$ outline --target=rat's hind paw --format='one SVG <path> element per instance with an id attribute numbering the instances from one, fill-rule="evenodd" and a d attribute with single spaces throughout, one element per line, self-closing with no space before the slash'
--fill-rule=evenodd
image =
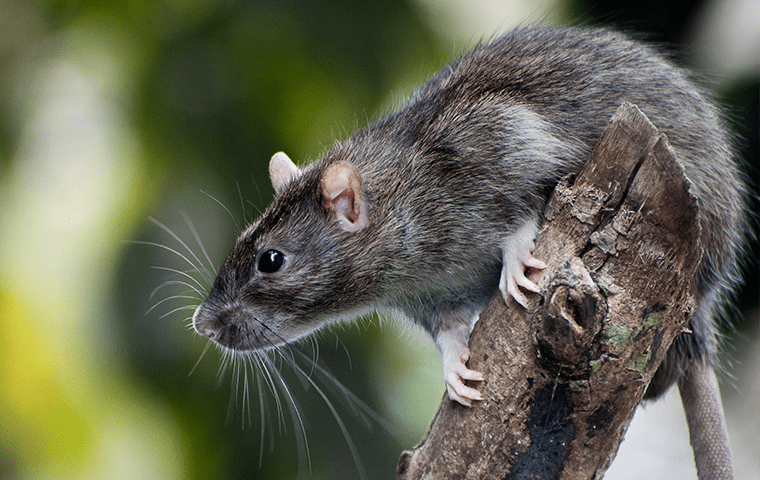
<path id="1" fill-rule="evenodd" d="M 477 389 L 469 387 L 464 384 L 464 380 L 482 381 L 484 378 L 481 372 L 468 369 L 465 365 L 464 361 L 459 361 L 453 364 L 444 363 L 444 376 L 449 397 L 453 400 L 468 407 L 472 405 L 472 401 L 478 401 L 483 400 L 483 395 Z"/>
<path id="2" fill-rule="evenodd" d="M 483 400 L 482 394 L 476 389 L 465 385 L 465 380 L 482 381 L 484 378 L 482 373 L 467 368 L 466 363 L 470 355 L 466 342 L 469 331 L 469 326 L 463 323 L 457 328 L 453 328 L 440 332 L 436 339 L 436 344 L 442 355 L 444 379 L 449 397 L 465 406 L 471 406 L 473 400 Z"/>
<path id="3" fill-rule="evenodd" d="M 503 265 L 499 287 L 505 302 L 511 297 L 523 307 L 527 307 L 528 300 L 518 287 L 519 286 L 533 292 L 539 292 L 539 287 L 534 283 L 526 278 L 524 272 L 527 267 L 541 269 L 546 268 L 546 264 L 532 256 L 535 247 L 533 239 L 537 226 L 527 223 L 510 237 L 503 248 Z"/>

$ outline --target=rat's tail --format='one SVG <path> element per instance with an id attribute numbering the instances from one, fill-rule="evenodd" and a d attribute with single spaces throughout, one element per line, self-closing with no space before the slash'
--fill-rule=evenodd
<path id="1" fill-rule="evenodd" d="M 714 369 L 708 364 L 694 361 L 678 380 L 678 385 L 688 424 L 690 435 L 690 442 L 692 446 L 700 480 L 712 479 L 727 480 L 734 479 L 728 435 L 718 383 Z"/>

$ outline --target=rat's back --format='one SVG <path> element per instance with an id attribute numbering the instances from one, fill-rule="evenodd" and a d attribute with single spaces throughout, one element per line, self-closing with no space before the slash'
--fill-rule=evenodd
<path id="1" fill-rule="evenodd" d="M 685 169 L 700 208 L 703 246 L 706 252 L 697 279 L 700 307 L 692 322 L 693 334 L 682 336 L 648 390 L 648 397 L 658 397 L 694 359 L 714 364 L 716 321 L 722 306 L 738 281 L 738 259 L 747 229 L 745 214 L 746 187 L 735 159 L 724 118 L 707 93 L 694 84 L 686 71 L 677 67 L 656 51 L 619 33 L 601 29 L 530 27 L 514 30 L 471 52 L 441 71 L 412 96 L 403 109 L 378 124 L 416 146 L 418 162 L 451 167 L 430 152 L 446 152 L 443 156 L 470 164 L 475 177 L 509 197 L 526 197 L 510 208 L 541 209 L 546 194 L 562 175 L 579 172 L 615 110 L 624 102 L 636 104 L 668 139 Z M 419 186 L 420 196 L 428 195 L 429 184 Z"/>

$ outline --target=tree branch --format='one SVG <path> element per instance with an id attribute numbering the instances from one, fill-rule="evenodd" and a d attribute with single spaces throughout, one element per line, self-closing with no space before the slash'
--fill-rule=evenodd
<path id="1" fill-rule="evenodd" d="M 697 207 L 680 165 L 666 140 L 636 107 L 626 103 L 618 109 L 576 182 L 563 181 L 557 186 L 545 210 L 546 222 L 539 235 L 534 256 L 547 262 L 547 268 L 530 276 L 541 287 L 541 295 L 530 295 L 530 308 L 524 309 L 512 301 L 506 306 L 498 294 L 487 306 L 470 336 L 470 368 L 483 372 L 487 379 L 478 386 L 486 399 L 467 409 L 445 396 L 421 444 L 402 454 L 398 467 L 399 479 L 600 478 L 610 463 L 648 383 L 676 335 L 686 331 L 685 324 L 696 306 L 689 287 L 701 256 Z"/>

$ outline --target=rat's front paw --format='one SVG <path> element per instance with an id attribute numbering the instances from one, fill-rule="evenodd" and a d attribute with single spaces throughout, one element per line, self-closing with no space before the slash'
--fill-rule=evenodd
<path id="1" fill-rule="evenodd" d="M 449 397 L 463 405 L 470 407 L 473 400 L 483 400 L 483 396 L 477 389 L 466 386 L 464 380 L 482 381 L 484 378 L 481 372 L 468 369 L 465 364 L 469 356 L 469 350 L 463 349 L 457 358 L 444 359 L 444 377 Z"/>

